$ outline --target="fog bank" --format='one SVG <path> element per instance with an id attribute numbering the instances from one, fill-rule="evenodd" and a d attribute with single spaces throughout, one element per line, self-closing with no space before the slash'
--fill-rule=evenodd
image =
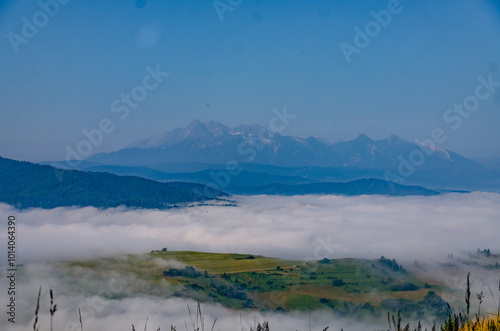
<path id="1" fill-rule="evenodd" d="M 195 250 L 211 252 L 233 252 L 258 254 L 293 259 L 307 259 L 349 257 L 375 258 L 386 255 L 403 260 L 443 257 L 448 253 L 488 248 L 499 251 L 498 231 L 500 226 L 500 194 L 486 193 L 448 194 L 432 197 L 394 197 L 372 196 L 347 197 L 341 196 L 295 196 L 291 197 L 269 196 L 236 197 L 239 207 L 206 206 L 162 211 L 154 210 L 131 210 L 123 208 L 100 210 L 91 207 L 83 208 L 58 208 L 50 210 L 35 209 L 19 211 L 5 204 L 0 205 L 0 218 L 6 220 L 9 215 L 16 216 L 18 237 L 17 244 L 18 258 L 21 262 L 69 259 L 103 256 L 119 253 L 142 253 L 166 247 L 170 250 Z M 0 234 L 1 241 L 6 240 L 6 227 Z"/>

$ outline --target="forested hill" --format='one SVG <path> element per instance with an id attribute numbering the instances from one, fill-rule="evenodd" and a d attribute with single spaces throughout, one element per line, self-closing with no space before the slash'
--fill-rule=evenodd
<path id="1" fill-rule="evenodd" d="M 90 173 L 74 170 L 62 170 L 49 166 L 17 161 L 0 157 L 0 201 L 14 206 L 21 209 L 33 207 L 38 207 L 47 209 L 64 206 L 92 206 L 101 208 L 114 207 L 124 205 L 128 207 L 165 209 L 175 204 L 181 204 L 209 200 L 215 197 L 225 197 L 226 193 L 212 189 L 206 190 L 204 185 L 187 183 L 162 183 L 137 177 L 127 176 L 121 176 L 105 173 Z M 202 192 L 209 192 L 210 197 Z"/>
<path id="2" fill-rule="evenodd" d="M 229 193 L 246 195 L 244 194 L 254 195 L 258 194 L 277 195 L 292 195 L 315 194 L 333 194 L 350 196 L 365 195 L 377 195 L 400 196 L 418 195 L 425 196 L 440 195 L 438 191 L 428 189 L 418 186 L 413 186 L 401 185 L 394 182 L 371 178 L 344 182 L 326 182 L 290 185 L 279 183 L 275 183 L 261 186 L 247 187 L 236 187 Z"/>

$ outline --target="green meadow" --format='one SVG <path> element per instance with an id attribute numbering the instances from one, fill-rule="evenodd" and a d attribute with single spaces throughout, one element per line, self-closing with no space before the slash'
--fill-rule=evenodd
<path id="1" fill-rule="evenodd" d="M 379 317 L 388 312 L 401 312 L 403 316 L 419 318 L 431 313 L 435 316 L 446 317 L 451 311 L 439 295 L 446 289 L 438 284 L 429 284 L 409 273 L 394 260 L 383 258 L 372 260 L 346 258 L 342 259 L 325 259 L 317 261 L 297 261 L 247 254 L 228 254 L 187 251 L 154 251 L 148 254 L 136 255 L 123 255 L 86 261 L 72 261 L 61 265 L 72 277 L 74 285 L 87 287 L 88 292 L 93 290 L 88 283 L 89 276 L 98 283 L 117 276 L 124 285 L 122 293 L 114 293 L 107 296 L 118 299 L 125 296 L 141 294 L 162 297 L 180 297 L 194 299 L 202 302 L 217 302 L 228 308 L 273 311 L 307 311 L 319 309 L 332 311 L 341 315 L 370 316 Z"/>

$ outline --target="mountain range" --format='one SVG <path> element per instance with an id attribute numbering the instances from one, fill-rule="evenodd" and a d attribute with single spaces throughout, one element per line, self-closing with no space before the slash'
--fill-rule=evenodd
<path id="1" fill-rule="evenodd" d="M 122 206 L 134 208 L 162 209 L 197 204 L 213 204 L 233 206 L 235 201 L 228 199 L 228 194 L 208 182 L 208 186 L 193 178 L 187 180 L 181 176 L 182 181 L 171 180 L 161 182 L 136 176 L 111 174 L 110 171 L 92 171 L 64 170 L 49 166 L 17 161 L 0 157 L 0 201 L 12 205 L 19 209 L 34 208 L 42 208 L 46 209 L 69 206 L 106 208 Z M 420 195 L 436 195 L 441 193 L 416 186 L 406 186 L 378 179 L 364 179 L 343 183 L 322 182 L 315 183 L 290 176 L 286 185 L 276 181 L 276 178 L 283 179 L 287 176 L 279 177 L 268 176 L 266 182 L 257 176 L 258 181 L 254 181 L 253 172 L 248 172 L 243 178 L 248 178 L 239 185 L 221 187 L 231 189 L 233 193 L 244 194 L 269 194 L 290 195 L 315 194 L 337 194 L 348 195 L 379 194 L 395 196 Z"/>
<path id="2" fill-rule="evenodd" d="M 330 143 L 315 137 L 301 138 L 282 135 L 257 124 L 239 126 L 232 128 L 214 121 L 205 123 L 195 120 L 183 128 L 178 128 L 160 135 L 136 141 L 114 152 L 96 154 L 80 162 L 76 169 L 70 162 L 49 162 L 45 163 L 61 168 L 98 172 L 106 172 L 124 176 L 136 176 L 162 182 L 180 181 L 207 185 L 231 194 L 309 194 L 336 193 L 338 188 L 331 185 L 340 182 L 352 182 L 362 179 L 377 179 L 409 186 L 421 187 L 413 194 L 434 193 L 419 191 L 424 187 L 434 192 L 465 191 L 481 191 L 500 192 L 500 169 L 495 158 L 471 160 L 451 151 L 442 149 L 430 143 L 410 142 L 393 135 L 381 140 L 373 140 L 363 134 L 352 140 Z M 369 193 L 358 190 L 359 194 L 376 194 L 371 188 Z"/>
<path id="3" fill-rule="evenodd" d="M 406 141 L 394 135 L 382 140 L 373 140 L 363 134 L 352 140 L 339 142 L 332 144 L 316 137 L 301 138 L 282 135 L 259 125 L 242 125 L 232 128 L 215 121 L 205 123 L 195 120 L 183 128 L 178 128 L 163 134 L 134 142 L 122 149 L 109 153 L 101 153 L 88 157 L 85 161 L 109 165 L 147 165 L 165 163 L 185 163 L 224 164 L 228 162 L 251 163 L 284 167 L 295 167 L 310 166 L 365 169 L 398 169 L 402 161 L 401 157 L 408 161 L 412 154 L 424 155 L 424 161 L 417 160 L 419 170 L 450 168 L 476 170 L 485 169 L 481 164 L 463 157 L 456 153 L 423 143 Z"/>
<path id="4" fill-rule="evenodd" d="M 433 195 L 453 191 L 482 190 L 500 192 L 500 170 L 495 169 L 495 159 L 482 160 L 489 168 L 453 152 L 428 144 L 406 141 L 394 135 L 382 140 L 373 140 L 363 134 L 352 140 L 330 143 L 315 137 L 301 138 L 282 135 L 259 125 L 242 125 L 232 128 L 214 121 L 205 123 L 195 120 L 185 127 L 176 129 L 163 134 L 134 142 L 116 152 L 96 154 L 80 162 L 77 169 L 71 163 L 53 162 L 43 165 L 0 158 L 0 201 L 22 208 L 38 207 L 49 208 L 64 206 L 92 206 L 106 208 L 122 205 L 139 208 L 166 208 L 193 203 L 203 203 L 214 199 L 225 205 L 227 194 L 251 195 L 260 194 L 274 195 L 332 194 L 351 195 L 376 194 L 396 196 L 415 195 Z M 411 166 L 411 174 L 402 176 L 402 169 L 408 172 Z"/>

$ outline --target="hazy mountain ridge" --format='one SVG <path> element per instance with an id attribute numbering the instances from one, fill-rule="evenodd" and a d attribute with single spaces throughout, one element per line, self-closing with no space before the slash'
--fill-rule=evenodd
<path id="1" fill-rule="evenodd" d="M 230 176 L 229 181 L 223 190 L 230 193 L 241 192 L 242 187 L 255 186 L 261 186 L 276 183 L 291 185 L 324 182 L 346 182 L 372 178 L 386 180 L 386 169 L 362 169 L 350 167 L 319 167 L 315 166 L 293 167 L 282 167 L 252 163 L 240 164 L 242 171 L 235 176 Z M 108 172 L 120 175 L 136 176 L 159 181 L 183 181 L 213 185 L 215 181 L 213 175 L 226 170 L 226 164 L 180 163 L 163 163 L 137 167 L 129 166 L 105 165 L 83 161 L 78 168 L 85 171 Z M 500 170 L 488 169 L 473 171 L 442 168 L 444 169 L 417 170 L 410 176 L 397 183 L 407 186 L 418 186 L 441 192 L 448 190 L 500 192 Z M 55 166 L 64 166 L 64 163 L 55 162 Z M 393 171 L 397 175 L 397 170 Z"/>
<path id="2" fill-rule="evenodd" d="M 485 167 L 489 169 L 500 169 L 500 156 L 492 156 L 490 157 L 476 158 L 473 160 L 481 164 Z"/>
<path id="3" fill-rule="evenodd" d="M 258 173 L 254 167 L 252 171 L 244 170 L 236 176 L 231 177 L 228 183 L 222 188 L 227 192 L 232 194 L 249 195 L 265 194 L 270 195 L 293 195 L 316 194 L 361 195 L 371 195 L 375 194 L 396 196 L 419 195 L 427 196 L 439 194 L 439 191 L 428 189 L 420 186 L 410 185 L 401 185 L 393 182 L 375 178 L 365 178 L 361 175 L 346 181 L 345 178 L 350 175 L 339 173 L 338 177 L 328 181 L 323 181 L 305 178 L 292 171 L 287 175 L 274 174 L 270 171 Z M 86 167 L 86 171 L 109 172 L 119 175 L 129 175 L 138 176 L 154 180 L 170 182 L 175 180 L 210 185 L 214 184 L 214 174 L 219 171 L 215 169 L 208 169 L 194 172 L 178 173 L 169 173 L 143 167 L 131 167 L 109 166 L 103 166 Z M 373 172 L 365 172 L 368 177 Z"/>
<path id="4" fill-rule="evenodd" d="M 434 195 L 440 193 L 420 187 L 403 186 L 391 182 L 373 179 L 342 183 L 319 183 L 299 177 L 289 176 L 279 176 L 247 171 L 236 177 L 240 180 L 223 187 L 213 185 L 213 170 L 208 170 L 192 173 L 166 174 L 152 169 L 103 166 L 106 171 L 99 170 L 99 166 L 85 171 L 60 169 L 47 165 L 42 165 L 0 158 L 0 201 L 21 209 L 32 208 L 42 208 L 46 209 L 69 206 L 108 208 L 123 206 L 137 208 L 162 209 L 195 203 L 203 203 L 209 200 L 215 200 L 220 204 L 235 205 L 231 202 L 224 199 L 227 195 L 224 191 L 232 193 L 249 195 L 256 194 L 300 195 L 305 194 L 338 194 L 347 195 L 380 194 L 399 196 L 404 195 Z M 164 182 L 152 180 L 162 178 Z M 121 174 L 120 176 L 110 172 Z"/>
<path id="5" fill-rule="evenodd" d="M 118 151 L 93 155 L 80 163 L 78 169 L 87 171 L 108 172 L 120 175 L 131 175 L 159 181 L 184 181 L 214 186 L 229 193 L 244 194 L 251 192 L 258 194 L 288 194 L 335 193 L 325 185 L 318 191 L 318 186 L 294 187 L 298 185 L 317 183 L 350 182 L 362 179 L 377 179 L 395 182 L 404 186 L 417 186 L 440 192 L 452 190 L 480 190 L 500 192 L 500 170 L 487 168 L 454 152 L 442 149 L 427 142 L 408 142 L 394 134 L 382 140 L 374 140 L 363 134 L 349 141 L 338 141 L 332 144 L 311 136 L 304 139 L 275 133 L 257 124 L 237 126 L 233 128 L 214 121 L 205 123 L 195 120 L 185 127 L 172 130 L 161 135 L 137 141 Z M 226 170 L 229 163 L 235 165 L 238 170 L 230 175 Z M 272 188 L 264 186 L 279 184 L 283 186 Z M 289 192 L 282 192 L 285 187 L 290 188 Z M 65 166 L 63 161 L 56 166 Z"/>
<path id="6" fill-rule="evenodd" d="M 275 183 L 261 186 L 247 187 L 239 187 L 234 189 L 233 193 L 245 194 L 288 195 L 321 194 L 331 194 L 351 196 L 364 195 L 379 195 L 402 196 L 418 195 L 425 196 L 439 195 L 439 192 L 416 186 L 410 186 L 400 185 L 393 182 L 370 178 L 371 179 L 361 179 L 348 182 L 328 182 L 301 184 L 292 185 L 280 183 Z"/>
<path id="7" fill-rule="evenodd" d="M 232 128 L 214 121 L 205 123 L 195 120 L 185 127 L 172 130 L 161 135 L 137 141 L 120 150 L 109 153 L 100 153 L 89 157 L 86 161 L 116 165 L 146 165 L 162 163 L 199 163 L 218 164 L 233 161 L 241 163 L 250 163 L 287 167 L 315 166 L 328 167 L 353 167 L 365 169 L 397 169 L 401 162 L 400 155 L 407 160 L 412 152 L 425 154 L 425 161 L 418 166 L 420 170 L 444 168 L 465 169 L 484 169 L 482 165 L 452 152 L 415 142 L 408 142 L 394 135 L 382 140 L 373 140 L 363 134 L 352 140 L 330 144 L 321 139 L 313 137 L 303 138 L 282 135 L 271 131 L 258 125 L 242 125 Z"/>
<path id="8" fill-rule="evenodd" d="M 0 157 L 0 202 L 7 203 L 21 209 L 28 208 L 53 208 L 65 206 L 92 206 L 100 208 L 116 207 L 122 205 L 129 207 L 165 209 L 177 204 L 184 204 L 204 201 L 228 195 L 224 192 L 212 189 L 210 198 L 203 194 L 205 186 L 201 184 L 185 183 L 162 183 L 138 177 L 120 176 L 108 173 L 96 173 L 73 170 L 62 170 L 49 166 L 11 160 Z"/>

